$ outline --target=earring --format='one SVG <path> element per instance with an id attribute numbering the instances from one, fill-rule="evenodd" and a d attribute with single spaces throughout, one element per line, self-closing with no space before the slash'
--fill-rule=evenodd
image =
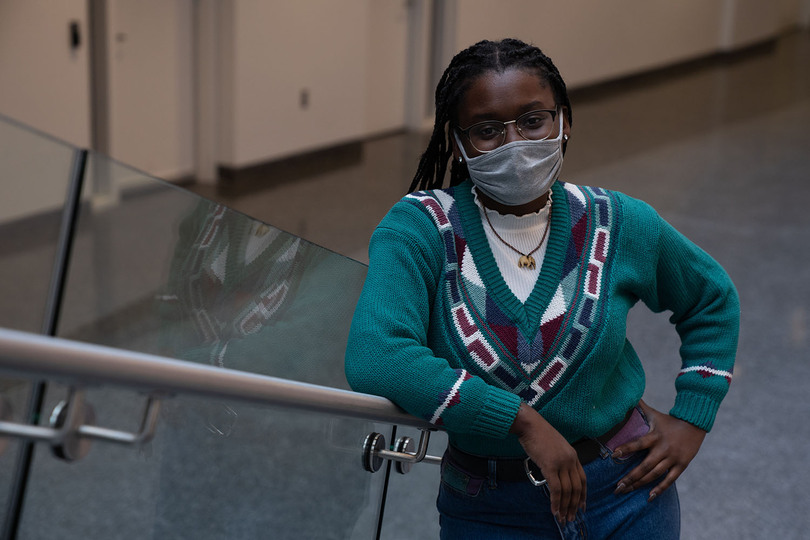
<path id="1" fill-rule="evenodd" d="M 563 137 L 563 138 L 566 142 L 567 140 L 568 142 L 569 136 L 568 134 L 564 134 Z"/>
<path id="2" fill-rule="evenodd" d="M 458 158 L 458 161 L 460 164 L 463 163 L 463 159 L 460 155 Z"/>

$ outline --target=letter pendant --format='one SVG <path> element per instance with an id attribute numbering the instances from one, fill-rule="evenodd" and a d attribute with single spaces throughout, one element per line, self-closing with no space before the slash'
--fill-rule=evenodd
<path id="1" fill-rule="evenodd" d="M 521 268 L 526 268 L 530 270 L 534 270 L 536 266 L 535 259 L 530 255 L 522 255 L 519 260 L 518 265 Z"/>

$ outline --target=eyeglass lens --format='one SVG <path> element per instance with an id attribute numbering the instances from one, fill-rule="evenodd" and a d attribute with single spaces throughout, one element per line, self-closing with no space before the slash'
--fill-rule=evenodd
<path id="1" fill-rule="evenodd" d="M 540 110 L 529 112 L 522 115 L 516 120 L 511 122 L 489 121 L 478 123 L 467 129 L 468 138 L 475 149 L 481 152 L 491 151 L 499 147 L 505 142 L 506 124 L 514 122 L 520 135 L 527 140 L 541 140 L 547 138 L 554 130 L 554 111 Z"/>

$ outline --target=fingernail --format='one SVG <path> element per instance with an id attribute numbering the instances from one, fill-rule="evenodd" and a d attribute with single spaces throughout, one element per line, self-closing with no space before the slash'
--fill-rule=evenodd
<path id="1" fill-rule="evenodd" d="M 619 494 L 623 492 L 626 486 L 624 483 L 619 483 L 616 488 L 614 492 L 614 494 Z"/>
<path id="2" fill-rule="evenodd" d="M 621 450 L 617 450 L 613 452 L 612 457 L 615 458 L 619 458 L 623 455 L 622 454 Z"/>
<path id="3" fill-rule="evenodd" d="M 651 502 L 657 497 L 657 493 L 653 491 L 650 494 L 647 502 Z"/>

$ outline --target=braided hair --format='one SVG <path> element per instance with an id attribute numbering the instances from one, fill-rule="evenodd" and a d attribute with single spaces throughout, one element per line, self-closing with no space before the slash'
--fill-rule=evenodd
<path id="1" fill-rule="evenodd" d="M 438 83 L 435 94 L 435 121 L 430 141 L 421 158 L 409 191 L 441 188 L 449 161 L 452 156 L 452 126 L 456 123 L 457 108 L 464 95 L 476 78 L 489 71 L 502 72 L 510 68 L 520 68 L 533 70 L 551 86 L 556 103 L 564 108 L 569 124 L 572 125 L 572 113 L 566 86 L 556 66 L 540 49 L 516 39 L 505 39 L 500 41 L 481 41 L 458 53 L 451 61 Z M 466 164 L 452 161 L 450 186 L 455 186 L 468 178 Z"/>

